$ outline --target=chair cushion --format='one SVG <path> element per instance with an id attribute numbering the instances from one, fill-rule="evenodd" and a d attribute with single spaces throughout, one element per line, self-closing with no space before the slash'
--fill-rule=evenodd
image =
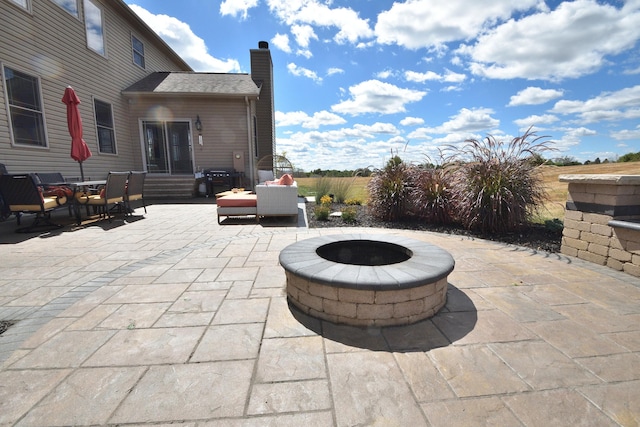
<path id="1" fill-rule="evenodd" d="M 43 205 L 45 210 L 49 210 L 66 203 L 67 200 L 66 197 L 61 198 L 53 197 L 44 197 L 43 201 Z M 12 211 L 27 211 L 36 212 L 41 211 L 41 205 L 10 205 L 9 208 Z"/>
<path id="2" fill-rule="evenodd" d="M 62 185 L 56 186 L 46 186 L 43 190 L 43 195 L 46 197 L 54 196 L 61 197 L 69 197 L 73 196 L 74 192 L 70 187 Z"/>
<path id="3" fill-rule="evenodd" d="M 217 207 L 255 207 L 257 204 L 257 195 L 237 195 L 233 194 L 228 196 L 220 197 L 216 200 Z"/>

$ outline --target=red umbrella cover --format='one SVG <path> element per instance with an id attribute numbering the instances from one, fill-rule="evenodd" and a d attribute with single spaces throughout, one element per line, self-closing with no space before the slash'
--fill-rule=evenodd
<path id="1" fill-rule="evenodd" d="M 83 135 L 82 121 L 78 109 L 78 104 L 80 104 L 80 100 L 76 94 L 72 87 L 68 86 L 61 101 L 67 105 L 67 113 L 68 129 L 72 139 L 71 148 L 71 157 L 75 160 L 81 163 L 93 155 L 82 137 Z"/>

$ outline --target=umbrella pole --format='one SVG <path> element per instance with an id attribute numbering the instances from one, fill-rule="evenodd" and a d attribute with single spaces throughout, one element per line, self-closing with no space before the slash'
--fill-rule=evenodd
<path id="1" fill-rule="evenodd" d="M 84 175 L 82 162 L 79 162 L 80 169 L 81 175 L 81 181 L 84 181 L 85 180 Z"/>

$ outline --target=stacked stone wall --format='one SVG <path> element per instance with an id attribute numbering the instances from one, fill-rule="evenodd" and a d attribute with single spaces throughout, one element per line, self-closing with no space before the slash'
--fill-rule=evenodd
<path id="1" fill-rule="evenodd" d="M 568 183 L 568 193 L 561 249 L 561 253 L 625 272 L 640 277 L 640 176 L 604 175 L 565 175 L 560 177 L 560 181 Z"/>

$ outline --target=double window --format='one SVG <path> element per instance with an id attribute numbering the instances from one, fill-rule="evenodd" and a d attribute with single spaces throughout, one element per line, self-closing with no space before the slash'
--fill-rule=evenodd
<path id="1" fill-rule="evenodd" d="M 115 134 L 112 108 L 110 104 L 96 99 L 94 99 L 94 107 L 97 130 L 98 144 L 100 153 L 116 154 Z"/>
<path id="2" fill-rule="evenodd" d="M 41 96 L 40 83 L 38 78 L 5 66 L 3 69 L 3 77 L 9 110 L 11 129 L 14 144 L 23 146 L 42 147 L 47 147 L 46 133 L 44 122 L 44 115 Z"/>
<path id="3" fill-rule="evenodd" d="M 132 42 L 133 62 L 137 65 L 144 69 L 145 68 L 144 45 L 139 39 L 132 35 Z"/>

